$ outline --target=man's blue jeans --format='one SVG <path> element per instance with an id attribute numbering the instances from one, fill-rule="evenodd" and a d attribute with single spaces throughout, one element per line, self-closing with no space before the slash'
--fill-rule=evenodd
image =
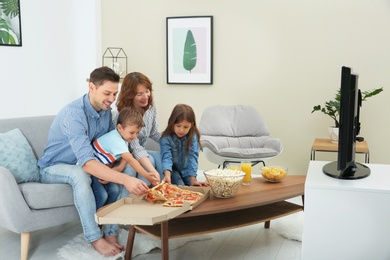
<path id="1" fill-rule="evenodd" d="M 102 233 L 98 225 L 95 221 L 94 215 L 96 212 L 96 204 L 94 195 L 91 186 L 91 175 L 83 171 L 82 167 L 77 165 L 61 164 L 57 164 L 40 170 L 40 174 L 41 182 L 46 183 L 56 183 L 60 184 L 63 183 L 72 185 L 75 206 L 79 214 L 85 239 L 88 242 L 92 242 L 98 240 L 104 235 L 117 235 L 118 225 L 105 225 Z"/>

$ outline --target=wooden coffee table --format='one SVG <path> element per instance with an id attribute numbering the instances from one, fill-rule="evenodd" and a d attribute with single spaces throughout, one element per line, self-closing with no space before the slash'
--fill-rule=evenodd
<path id="1" fill-rule="evenodd" d="M 289 175 L 282 181 L 278 183 L 271 183 L 266 181 L 262 178 L 252 178 L 251 185 L 241 187 L 234 197 L 225 199 L 217 198 L 211 195 L 208 199 L 191 211 L 187 212 L 172 219 L 152 226 L 131 225 L 129 230 L 125 258 L 126 260 L 131 258 L 136 229 L 161 240 L 162 259 L 169 259 L 169 238 L 175 238 L 208 233 L 231 229 L 254 224 L 265 222 L 265 228 L 269 228 L 271 220 L 303 210 L 303 206 L 284 201 L 301 195 L 304 200 L 304 187 L 306 176 L 302 175 Z"/>

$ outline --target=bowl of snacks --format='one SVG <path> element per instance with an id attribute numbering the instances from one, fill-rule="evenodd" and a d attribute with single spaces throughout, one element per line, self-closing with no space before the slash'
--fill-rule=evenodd
<path id="1" fill-rule="evenodd" d="M 215 169 L 211 170 L 203 171 L 206 178 L 215 197 L 222 198 L 229 198 L 234 196 L 241 185 L 243 179 L 246 173 L 239 170 L 221 169 Z"/>
<path id="2" fill-rule="evenodd" d="M 263 178 L 270 182 L 279 182 L 283 179 L 284 179 L 287 174 L 288 170 L 288 168 L 287 167 L 279 166 L 265 166 L 261 168 L 261 171 Z"/>

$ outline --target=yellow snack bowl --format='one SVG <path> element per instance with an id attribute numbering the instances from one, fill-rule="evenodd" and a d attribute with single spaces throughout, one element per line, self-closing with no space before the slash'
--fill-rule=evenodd
<path id="1" fill-rule="evenodd" d="M 288 168 L 287 167 L 279 166 L 265 166 L 261 168 L 261 171 L 263 178 L 270 182 L 279 182 L 283 179 L 284 179 L 288 172 Z"/>

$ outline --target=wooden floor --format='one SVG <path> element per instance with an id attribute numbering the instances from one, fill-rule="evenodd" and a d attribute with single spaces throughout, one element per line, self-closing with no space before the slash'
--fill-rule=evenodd
<path id="1" fill-rule="evenodd" d="M 170 259 L 195 259 L 237 259 L 256 260 L 260 259 L 265 260 L 296 260 L 301 259 L 301 242 L 294 241 L 283 238 L 272 229 L 272 220 L 271 223 L 271 229 L 263 229 L 263 223 L 236 229 L 213 233 L 209 234 L 213 239 L 187 243 L 186 245 L 175 250 L 170 251 Z M 60 259 L 56 254 L 57 250 L 63 246 L 68 241 L 82 232 L 80 223 L 71 223 L 35 232 L 31 235 L 29 255 L 31 260 Z M 0 228 L 0 259 L 15 260 L 20 260 L 20 235 Z M 138 256 L 134 260 L 148 260 L 161 259 L 161 249 L 154 249 L 150 253 Z M 301 205 L 301 197 L 288 200 Z"/>

